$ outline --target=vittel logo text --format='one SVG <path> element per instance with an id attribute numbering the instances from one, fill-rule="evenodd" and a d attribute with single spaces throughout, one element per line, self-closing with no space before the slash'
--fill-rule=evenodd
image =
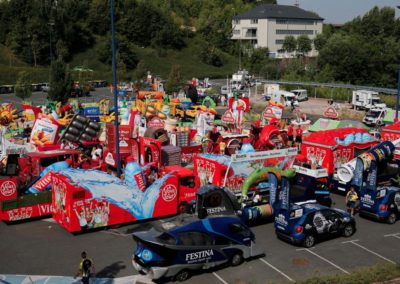
<path id="1" fill-rule="evenodd" d="M 280 214 L 276 217 L 275 218 L 276 223 L 280 224 L 284 226 L 287 226 L 288 224 L 288 222 L 286 220 L 284 215 L 282 214 Z"/>
<path id="2" fill-rule="evenodd" d="M 369 205 L 373 205 L 375 203 L 374 200 L 372 200 L 371 196 L 367 194 L 361 197 L 361 202 Z"/>

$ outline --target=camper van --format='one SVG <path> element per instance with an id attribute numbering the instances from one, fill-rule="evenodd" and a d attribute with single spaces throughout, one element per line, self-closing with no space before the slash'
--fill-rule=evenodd
<path id="1" fill-rule="evenodd" d="M 357 110 L 362 109 L 368 110 L 374 107 L 377 108 L 386 108 L 386 104 L 382 103 L 379 97 L 377 92 L 366 90 L 355 90 L 353 91 L 352 100 L 352 107 Z"/>
<path id="2" fill-rule="evenodd" d="M 291 90 L 292 93 L 295 94 L 296 98 L 296 100 L 300 102 L 303 101 L 307 101 L 308 99 L 308 95 L 307 90 L 303 89 L 297 89 L 295 90 Z"/>
<path id="3" fill-rule="evenodd" d="M 271 94 L 266 96 L 266 100 L 270 100 L 272 102 L 276 104 L 281 104 L 285 106 L 286 107 L 295 106 L 299 106 L 299 102 L 296 99 L 296 95 L 291 92 L 280 90 L 278 90 L 271 93 Z"/>

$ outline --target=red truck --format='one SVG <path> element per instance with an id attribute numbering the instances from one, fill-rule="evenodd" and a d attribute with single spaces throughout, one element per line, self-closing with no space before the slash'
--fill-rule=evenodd
<path id="1" fill-rule="evenodd" d="M 37 152 L 32 152 L 21 155 L 9 155 L 6 166 L 0 178 L 0 220 L 7 221 L 16 221 L 38 217 L 51 216 L 51 192 L 45 191 L 39 193 L 24 195 L 25 191 L 40 178 L 40 174 L 45 168 L 54 163 L 70 159 L 72 163 L 71 166 L 76 168 L 78 157 L 81 151 L 75 150 L 53 150 L 55 151 Z"/>
<path id="2" fill-rule="evenodd" d="M 91 171 L 89 175 L 83 170 L 68 169 L 52 174 L 52 198 L 53 218 L 68 231 L 73 233 L 80 232 L 96 228 L 128 223 L 137 221 L 169 216 L 179 214 L 189 202 L 195 199 L 197 186 L 192 171 L 179 167 L 172 167 L 161 169 L 161 176 L 143 189 L 139 187 L 130 187 L 118 178 L 99 171 Z"/>

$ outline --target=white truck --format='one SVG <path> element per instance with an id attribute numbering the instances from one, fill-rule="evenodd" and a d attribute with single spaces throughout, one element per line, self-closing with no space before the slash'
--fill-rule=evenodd
<path id="1" fill-rule="evenodd" d="M 250 82 L 250 76 L 248 71 L 246 70 L 239 70 L 239 71 L 233 74 L 232 77 L 231 82 L 232 90 L 244 90 L 246 87 L 248 82 Z"/>
<path id="2" fill-rule="evenodd" d="M 382 108 L 380 109 L 386 108 L 386 104 L 382 103 L 379 97 L 377 92 L 366 90 L 355 90 L 353 91 L 352 100 L 352 107 L 357 110 L 362 109 L 368 110 L 372 108 Z"/>

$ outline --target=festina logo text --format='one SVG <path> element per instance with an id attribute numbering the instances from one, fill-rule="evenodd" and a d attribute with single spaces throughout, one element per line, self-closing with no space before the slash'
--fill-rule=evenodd
<path id="1" fill-rule="evenodd" d="M 207 208 L 207 213 L 209 214 L 213 214 L 222 212 L 226 211 L 226 207 L 225 206 L 223 207 Z"/>
<path id="2" fill-rule="evenodd" d="M 186 254 L 186 261 L 188 261 L 200 259 L 215 255 L 214 254 L 212 249 L 208 250 L 206 250 L 192 253 Z"/>

